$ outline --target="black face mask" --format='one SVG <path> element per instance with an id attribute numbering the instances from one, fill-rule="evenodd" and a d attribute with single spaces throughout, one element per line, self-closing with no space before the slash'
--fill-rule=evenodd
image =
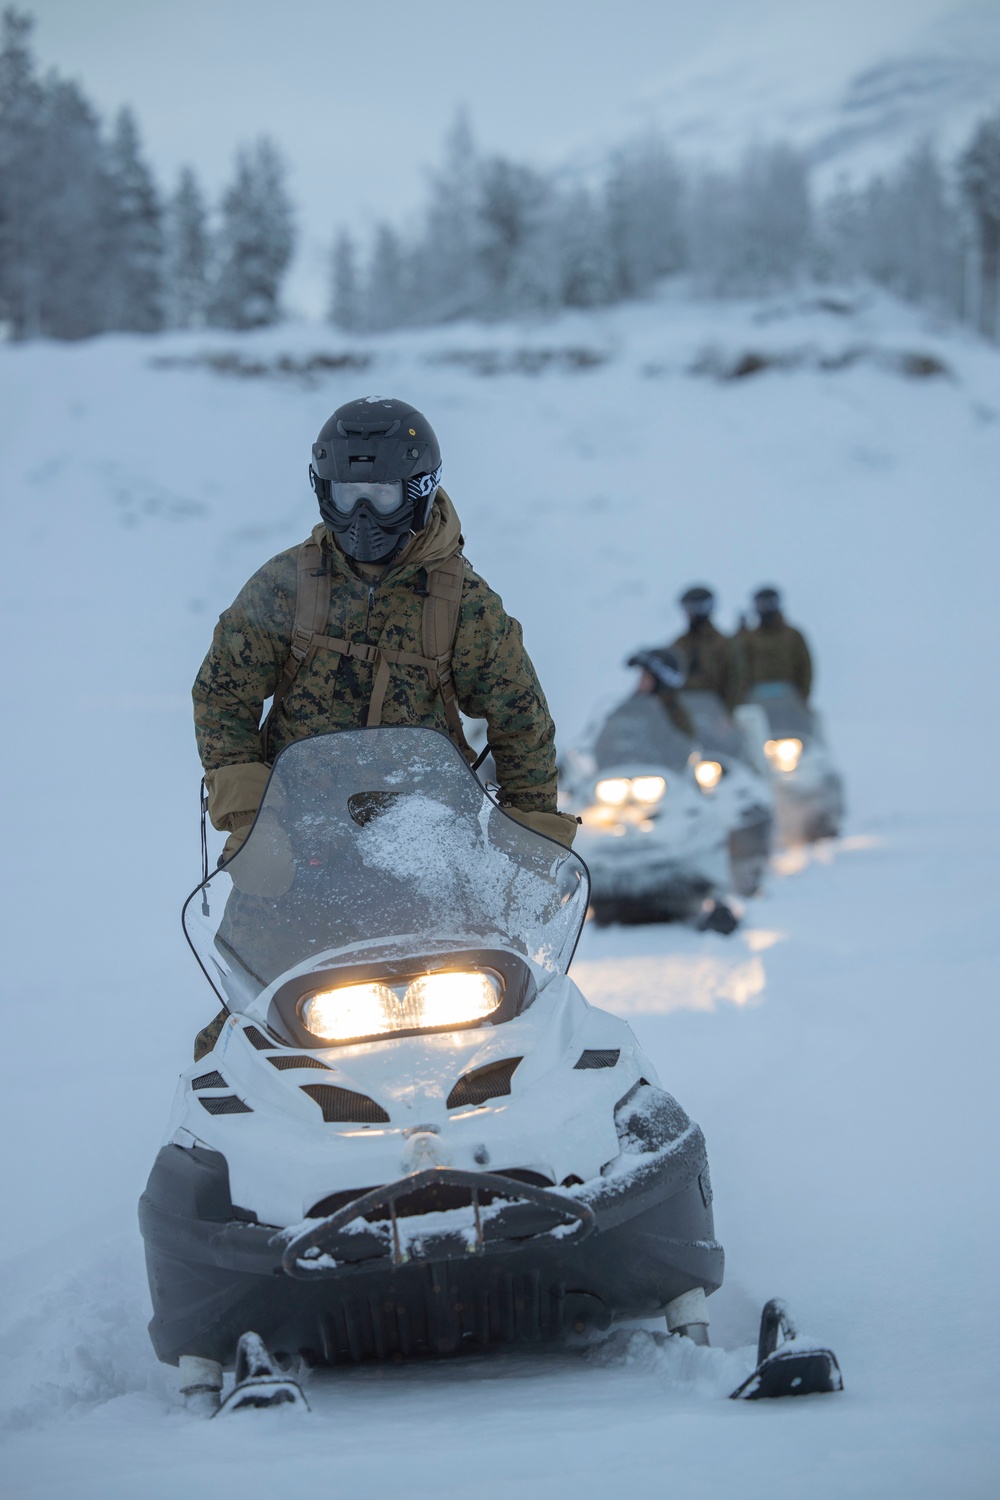
<path id="1" fill-rule="evenodd" d="M 321 517 L 333 534 L 347 557 L 360 563 L 374 563 L 387 561 L 403 546 L 411 531 L 414 518 L 414 505 L 407 499 L 393 511 L 387 514 L 377 510 L 362 497 L 347 516 L 337 509 L 330 502 L 320 504 Z"/>

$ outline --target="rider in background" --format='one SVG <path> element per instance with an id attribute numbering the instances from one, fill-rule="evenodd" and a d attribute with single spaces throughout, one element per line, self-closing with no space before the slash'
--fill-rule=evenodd
<path id="1" fill-rule="evenodd" d="M 731 641 L 714 624 L 711 618 L 715 603 L 714 593 L 707 587 L 699 585 L 688 588 L 678 601 L 686 613 L 689 629 L 673 641 L 671 649 L 682 653 L 687 662 L 687 678 L 685 686 L 691 690 L 713 692 L 730 709 L 735 705 L 736 679 Z"/>
<path id="2" fill-rule="evenodd" d="M 687 683 L 687 666 L 684 656 L 672 648 L 641 649 L 629 658 L 627 666 L 640 668 L 642 673 L 636 694 L 652 694 L 660 701 L 676 729 L 689 738 L 694 738 L 693 724 L 677 693 Z"/>
<path id="3" fill-rule="evenodd" d="M 736 701 L 744 701 L 750 697 L 755 686 L 768 682 L 785 682 L 796 688 L 804 703 L 808 704 L 813 675 L 812 661 L 808 645 L 802 633 L 787 622 L 782 611 L 779 591 L 773 585 L 759 588 L 752 598 L 759 623 L 754 627 L 743 624 L 733 643 L 737 677 Z"/>

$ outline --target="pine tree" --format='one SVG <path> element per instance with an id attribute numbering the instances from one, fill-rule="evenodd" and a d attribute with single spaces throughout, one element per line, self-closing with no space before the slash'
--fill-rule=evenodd
<path id="1" fill-rule="evenodd" d="M 331 291 L 330 321 L 345 331 L 358 331 L 362 326 L 356 247 L 353 239 L 347 231 L 341 231 L 335 243 L 331 263 L 332 280 Z"/>
<path id="2" fill-rule="evenodd" d="M 35 174 L 44 132 L 44 92 L 37 78 L 29 41 L 34 22 L 28 15 L 11 8 L 4 10 L 0 32 L 0 307 L 15 339 L 41 332 L 41 269 L 37 260 L 41 200 Z"/>
<path id="3" fill-rule="evenodd" d="M 285 182 L 285 169 L 275 145 L 264 137 L 253 146 L 238 151 L 234 179 L 223 198 L 218 263 L 210 310 L 211 321 L 220 326 L 244 330 L 271 324 L 280 319 L 280 290 L 295 247 L 292 210 Z"/>
<path id="4" fill-rule="evenodd" d="M 982 333 L 992 339 L 1000 334 L 997 318 L 1000 275 L 1000 111 L 981 123 L 958 164 L 961 186 L 974 216 L 978 236 L 980 281 L 979 326 Z"/>
<path id="5" fill-rule="evenodd" d="M 108 326 L 116 329 L 141 332 L 154 332 L 163 326 L 163 233 L 161 208 L 153 178 L 142 157 L 138 126 L 132 111 L 125 107 L 118 114 L 108 153 L 108 174 L 110 183 L 109 262 L 112 277 Z"/>
<path id="6" fill-rule="evenodd" d="M 210 244 L 206 205 L 195 174 L 189 166 L 181 170 L 176 191 L 167 206 L 165 241 L 165 280 L 167 324 L 172 327 L 189 328 L 202 326 L 206 321 L 209 287 L 208 283 Z"/>

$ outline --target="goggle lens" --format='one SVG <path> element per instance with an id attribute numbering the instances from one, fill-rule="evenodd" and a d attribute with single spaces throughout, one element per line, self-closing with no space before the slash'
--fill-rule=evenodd
<path id="1" fill-rule="evenodd" d="M 401 481 L 375 483 L 334 481 L 331 485 L 332 502 L 337 511 L 348 516 L 361 500 L 366 500 L 375 512 L 386 516 L 399 508 L 403 500 L 403 487 Z"/>

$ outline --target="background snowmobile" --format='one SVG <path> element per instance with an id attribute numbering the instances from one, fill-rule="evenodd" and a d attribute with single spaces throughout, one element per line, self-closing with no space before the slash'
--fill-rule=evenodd
<path id="1" fill-rule="evenodd" d="M 776 834 L 778 842 L 786 846 L 839 835 L 844 814 L 843 781 L 833 762 L 819 715 L 807 706 L 791 683 L 769 682 L 755 685 L 747 702 L 736 709 L 735 716 L 748 745 L 752 746 L 758 766 L 770 776 L 775 794 Z"/>
<path id="2" fill-rule="evenodd" d="M 237 1379 L 221 1410 L 305 1402 L 288 1368 L 297 1355 L 311 1364 L 454 1352 L 464 1345 L 551 1339 L 627 1317 L 665 1315 L 669 1329 L 707 1343 L 705 1299 L 723 1280 L 723 1253 L 715 1238 L 703 1133 L 666 1092 L 626 1023 L 588 1005 L 566 973 L 588 906 L 588 871 L 575 854 L 513 821 L 490 800 L 454 745 L 433 730 L 381 727 L 318 737 L 292 744 L 277 760 L 252 832 L 237 855 L 195 891 L 184 909 L 185 930 L 207 977 L 231 1012 L 213 1052 L 182 1075 L 168 1131 L 139 1207 L 154 1314 L 149 1330 L 159 1358 L 179 1365 L 183 1390 L 217 1408 L 224 1366 L 235 1366 Z M 760 1394 L 836 1387 L 836 1362 L 787 1340 L 766 1354 Z"/>
<path id="3" fill-rule="evenodd" d="M 741 896 L 752 896 L 760 890 L 767 870 L 774 834 L 774 795 L 770 781 L 759 765 L 759 748 L 747 739 L 715 692 L 683 688 L 677 694 L 691 721 L 701 758 L 693 767 L 699 787 L 715 800 L 728 831 L 728 848 L 732 888 Z"/>

